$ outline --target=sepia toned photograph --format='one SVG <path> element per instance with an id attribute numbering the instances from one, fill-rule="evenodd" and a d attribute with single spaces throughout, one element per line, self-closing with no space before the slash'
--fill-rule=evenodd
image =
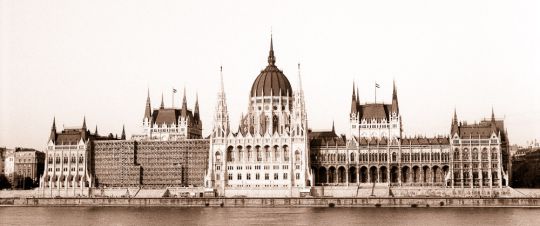
<path id="1" fill-rule="evenodd" d="M 335 1 L 164 0 L 160 1 L 0 0 L 0 225 L 414 225 L 540 225 L 540 23 L 540 2 L 535 0 L 427 1 L 423 0 Z"/>

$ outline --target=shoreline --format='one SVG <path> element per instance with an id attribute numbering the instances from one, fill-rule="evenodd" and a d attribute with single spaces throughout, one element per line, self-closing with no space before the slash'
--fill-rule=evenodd
<path id="1" fill-rule="evenodd" d="M 510 198 L 506 197 L 498 198 L 465 198 L 435 197 L 360 197 L 356 198 L 338 197 L 318 197 L 296 198 L 227 198 L 223 197 L 209 198 L 85 198 L 71 197 L 69 198 L 0 198 L 0 207 L 45 207 L 49 206 L 58 207 L 187 207 L 191 208 L 195 207 L 202 208 L 216 207 L 225 208 L 293 208 L 332 207 L 361 208 L 397 207 L 404 208 L 439 208 L 443 207 L 458 208 L 517 208 L 540 208 L 540 198 Z"/>

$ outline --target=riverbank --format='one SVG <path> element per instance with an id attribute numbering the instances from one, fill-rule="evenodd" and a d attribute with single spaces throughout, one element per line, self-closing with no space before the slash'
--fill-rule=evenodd
<path id="1" fill-rule="evenodd" d="M 244 207 L 273 208 L 316 207 L 540 207 L 540 198 L 379 198 L 375 197 L 371 198 L 339 198 L 322 197 L 318 198 L 0 198 L 0 205 L 3 206 L 98 206 L 125 206 L 144 207 L 151 206 L 174 207 L 227 207 L 240 208 Z"/>

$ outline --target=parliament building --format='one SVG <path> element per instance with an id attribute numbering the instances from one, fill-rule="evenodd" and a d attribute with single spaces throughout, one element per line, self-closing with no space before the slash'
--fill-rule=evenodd
<path id="1" fill-rule="evenodd" d="M 376 103 L 362 102 L 356 84 L 352 84 L 351 104 L 343 108 L 351 110 L 343 115 L 349 122 L 347 135 L 338 135 L 333 127 L 327 131 L 310 131 L 299 64 L 296 86 L 292 86 L 284 72 L 277 67 L 272 38 L 267 63 L 255 79 L 250 89 L 247 113 L 242 115 L 238 126 L 230 123 L 222 68 L 211 130 L 208 137 L 203 137 L 198 99 L 192 110 L 188 108 L 185 92 L 180 108 L 166 107 L 162 99 L 159 108 L 152 108 L 148 95 L 139 133 L 126 140 L 124 130 L 120 138 L 111 136 L 103 137 L 89 132 L 84 122 L 82 128 L 69 128 L 57 134 L 54 121 L 46 152 L 47 159 L 40 187 L 43 195 L 95 195 L 90 189 L 138 187 L 137 194 L 142 188 L 163 189 L 197 187 L 206 195 L 229 197 L 293 197 L 316 196 L 351 197 L 378 196 L 496 196 L 508 194 L 509 150 L 508 136 L 503 120 L 497 119 L 493 111 L 487 119 L 471 124 L 459 120 L 456 110 L 450 122 L 447 135 L 432 137 L 403 135 L 403 124 L 399 106 L 397 88 L 394 82 L 391 103 Z"/>

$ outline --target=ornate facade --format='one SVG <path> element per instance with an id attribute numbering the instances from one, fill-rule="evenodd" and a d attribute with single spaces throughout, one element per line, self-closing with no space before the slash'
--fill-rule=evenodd
<path id="1" fill-rule="evenodd" d="M 484 120 L 479 123 L 469 125 L 465 122 L 458 123 L 456 113 L 452 121 L 450 137 L 402 137 L 402 125 L 397 98 L 397 91 L 394 83 L 392 99 L 392 104 L 376 103 L 360 105 L 354 87 L 351 107 L 350 122 L 351 133 L 349 138 L 337 136 L 334 131 L 310 132 L 311 166 L 314 173 L 316 186 L 339 186 L 363 188 L 374 188 L 382 188 L 386 192 L 382 195 L 392 195 L 391 188 L 417 188 L 428 189 L 444 188 L 453 189 L 457 188 L 470 190 L 459 194 L 482 194 L 491 195 L 494 188 L 500 188 L 507 187 L 508 155 L 508 137 L 502 120 L 496 120 L 493 112 L 490 120 Z"/>
<path id="2" fill-rule="evenodd" d="M 198 99 L 197 97 L 193 111 L 188 109 L 185 88 L 182 103 L 182 108 L 178 109 L 173 106 L 170 108 L 166 108 L 162 96 L 160 108 L 152 110 L 149 93 L 148 93 L 142 125 L 143 129 L 143 133 L 139 135 L 134 135 L 132 139 L 139 140 L 154 140 L 171 141 L 187 139 L 202 139 L 202 123 L 200 119 Z"/>
<path id="3" fill-rule="evenodd" d="M 309 151 L 307 127 L 307 116 L 304 104 L 304 98 L 299 72 L 299 80 L 298 87 L 294 92 L 289 81 L 283 73 L 275 64 L 276 60 L 271 39 L 267 66 L 256 78 L 251 89 L 247 114 L 242 116 L 237 130 L 233 132 L 230 127 L 223 81 L 223 76 L 221 71 L 221 87 L 219 92 L 212 133 L 210 139 L 209 159 L 205 185 L 207 189 L 215 192 L 219 195 L 226 196 L 298 196 L 302 193 L 309 193 L 312 182 L 312 177 L 309 165 Z"/>
<path id="4" fill-rule="evenodd" d="M 94 134 L 90 133 L 86 126 L 86 121 L 84 118 L 82 127 L 72 128 L 66 128 L 61 132 L 57 134 L 55 120 L 53 122 L 48 143 L 45 153 L 45 164 L 43 176 L 40 179 L 40 194 L 46 196 L 78 196 L 88 195 L 89 188 L 94 186 L 94 180 L 91 161 L 94 140 L 119 139 L 111 134 L 106 137 L 99 136 L 97 132 L 97 126 Z M 125 139 L 125 130 L 123 130 L 120 139 Z"/>

